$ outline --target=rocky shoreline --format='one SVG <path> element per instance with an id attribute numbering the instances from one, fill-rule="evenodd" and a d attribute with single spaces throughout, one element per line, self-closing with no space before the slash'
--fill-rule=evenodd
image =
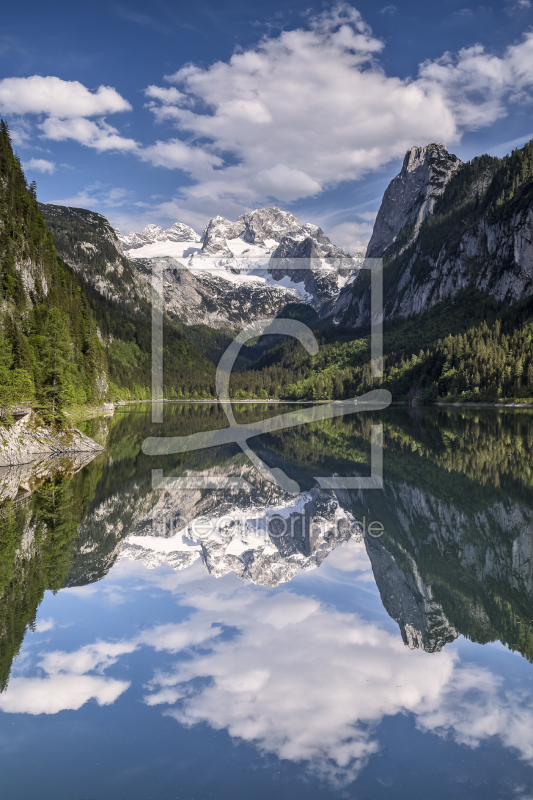
<path id="1" fill-rule="evenodd" d="M 33 411 L 29 410 L 25 414 L 19 417 L 12 426 L 0 428 L 0 467 L 8 467 L 31 463 L 44 458 L 82 454 L 93 456 L 104 449 L 101 446 L 73 426 L 65 429 L 44 426 L 38 419 Z"/>

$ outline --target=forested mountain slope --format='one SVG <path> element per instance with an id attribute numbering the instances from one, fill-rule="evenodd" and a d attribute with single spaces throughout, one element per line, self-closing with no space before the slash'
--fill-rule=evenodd
<path id="1" fill-rule="evenodd" d="M 106 218 L 90 210 L 41 204 L 40 208 L 53 237 L 54 245 L 70 269 L 76 273 L 92 311 L 108 359 L 111 395 L 115 399 L 138 399 L 151 397 L 151 270 L 140 263 L 134 263 L 123 254 L 121 244 Z M 214 391 L 214 364 L 199 351 L 197 344 L 206 352 L 217 340 L 217 335 L 201 330 L 190 331 L 188 336 L 179 320 L 166 316 L 164 330 L 164 370 L 165 396 L 170 398 L 183 397 L 210 396 Z"/>
<path id="2" fill-rule="evenodd" d="M 88 302 L 77 281 L 58 256 L 37 204 L 35 184 L 28 186 L 18 158 L 13 154 L 8 126 L 0 122 L 0 391 L 2 404 L 14 401 L 36 401 L 54 416 L 67 403 L 99 402 L 106 398 L 109 389 L 105 353 L 98 339 L 95 323 Z"/>

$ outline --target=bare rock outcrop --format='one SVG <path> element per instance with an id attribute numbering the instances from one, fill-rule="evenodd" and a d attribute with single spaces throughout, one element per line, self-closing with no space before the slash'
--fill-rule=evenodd
<path id="1" fill-rule="evenodd" d="M 400 173 L 391 181 L 383 197 L 366 254 L 367 258 L 381 258 L 403 228 L 413 225 L 411 241 L 417 236 L 421 223 L 433 210 L 436 201 L 443 193 L 448 182 L 462 164 L 458 157 L 448 152 L 445 146 L 438 142 L 422 147 L 413 147 L 406 153 Z"/>
<path id="2" fill-rule="evenodd" d="M 100 445 L 77 429 L 72 427 L 64 429 L 44 426 L 32 411 L 19 418 L 11 427 L 4 426 L 0 428 L 0 467 L 7 467 L 30 463 L 48 457 L 75 454 L 80 454 L 94 455 L 103 449 Z"/>

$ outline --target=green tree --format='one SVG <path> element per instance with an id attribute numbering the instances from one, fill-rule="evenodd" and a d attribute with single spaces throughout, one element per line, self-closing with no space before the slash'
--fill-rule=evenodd
<path id="1" fill-rule="evenodd" d="M 42 394 L 44 403 L 49 407 L 53 420 L 61 420 L 64 404 L 69 398 L 69 390 L 72 386 L 69 360 L 72 355 L 72 349 L 69 339 L 68 323 L 65 315 L 55 307 L 49 313 L 44 328 L 44 342 L 42 368 Z"/>

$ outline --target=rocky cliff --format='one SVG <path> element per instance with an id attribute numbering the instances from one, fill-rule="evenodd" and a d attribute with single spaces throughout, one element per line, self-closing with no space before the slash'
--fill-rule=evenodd
<path id="1" fill-rule="evenodd" d="M 366 254 L 368 258 L 382 258 L 403 228 L 410 227 L 410 241 L 415 239 L 423 221 L 433 212 L 437 198 L 442 195 L 447 184 L 463 163 L 455 155 L 449 154 L 445 146 L 437 142 L 423 147 L 412 147 L 405 155 L 401 171 L 391 182 L 385 192 L 375 223 Z"/>
<path id="2" fill-rule="evenodd" d="M 384 288 L 385 318 L 409 317 L 420 313 L 466 289 L 475 289 L 495 299 L 500 306 L 513 304 L 533 294 L 533 148 L 531 144 L 502 159 L 482 156 L 463 165 L 439 144 L 408 151 L 401 172 L 390 184 L 384 196 L 367 253 L 369 257 L 384 257 Z M 337 320 L 356 327 L 366 322 L 369 315 L 369 292 L 364 280 L 359 278 L 339 296 L 334 314 Z"/>
<path id="3" fill-rule="evenodd" d="M 398 623 L 404 644 L 411 649 L 422 649 L 428 652 L 437 652 L 459 635 L 458 631 L 451 625 L 445 614 L 441 605 L 434 599 L 431 587 L 421 577 L 415 561 L 405 553 L 410 569 L 401 569 L 392 554 L 381 540 L 367 535 L 365 539 L 366 549 L 370 559 L 374 576 L 384 607 L 391 618 Z"/>

